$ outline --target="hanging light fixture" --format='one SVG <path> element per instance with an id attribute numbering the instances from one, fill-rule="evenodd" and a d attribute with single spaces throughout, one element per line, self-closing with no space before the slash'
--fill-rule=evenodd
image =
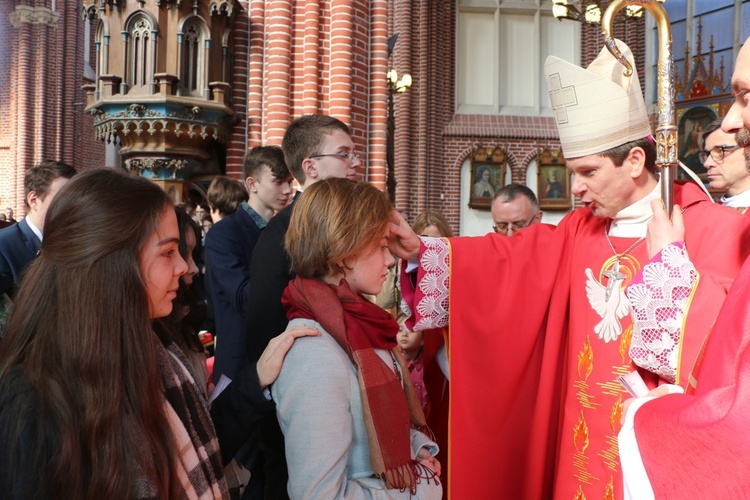
<path id="1" fill-rule="evenodd" d="M 601 22 L 602 10 L 600 0 L 555 0 L 552 6 L 552 12 L 554 17 L 559 20 L 568 19 L 584 23 L 593 24 L 598 24 Z M 628 19 L 634 19 L 641 18 L 643 14 L 643 7 L 639 5 L 631 5 L 626 7 L 625 14 Z M 665 0 L 658 0 L 662 2 Z"/>
<path id="2" fill-rule="evenodd" d="M 581 0 L 576 1 L 572 0 L 557 0 L 553 3 L 552 10 L 553 16 L 560 20 L 567 19 L 594 24 L 598 24 L 601 20 L 601 7 L 598 0 L 591 1 Z"/>

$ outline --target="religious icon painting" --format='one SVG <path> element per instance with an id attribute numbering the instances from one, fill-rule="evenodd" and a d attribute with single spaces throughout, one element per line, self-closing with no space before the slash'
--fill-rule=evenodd
<path id="1" fill-rule="evenodd" d="M 704 184 L 708 185 L 707 169 L 703 165 L 699 157 L 700 152 L 704 150 L 704 132 L 707 127 L 717 116 L 716 111 L 709 106 L 699 105 L 679 110 L 678 141 L 678 159 L 698 176 Z M 690 179 L 685 172 L 678 168 L 677 179 Z"/>
<path id="2" fill-rule="evenodd" d="M 562 151 L 558 150 L 556 151 L 546 149 L 539 151 L 538 158 L 538 186 L 537 193 L 540 210 L 557 210 L 566 211 L 572 209 L 571 194 L 571 177 L 566 167 Z"/>
<path id="3" fill-rule="evenodd" d="M 479 147 L 474 152 L 472 156 L 471 169 L 471 179 L 469 205 L 471 208 L 489 210 L 491 206 L 492 200 L 496 191 L 505 185 L 505 175 L 507 159 L 505 151 L 499 147 Z"/>

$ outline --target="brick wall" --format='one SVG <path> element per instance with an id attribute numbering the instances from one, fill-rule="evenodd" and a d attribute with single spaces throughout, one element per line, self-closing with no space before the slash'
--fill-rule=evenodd
<path id="1" fill-rule="evenodd" d="M 19 216 L 25 213 L 23 198 L 23 178 L 25 170 L 46 158 L 61 160 L 81 170 L 104 164 L 104 145 L 93 138 L 92 118 L 84 114 L 83 72 L 84 25 L 80 14 L 78 2 L 56 2 L 57 20 L 34 23 L 22 15 L 25 9 L 41 9 L 50 14 L 51 0 L 22 0 L 13 3 L 3 2 L 0 8 L 0 41 L 4 49 L 0 52 L 0 101 L 8 104 L 0 107 L 0 207 L 13 206 Z M 10 22 L 12 15 L 17 21 L 14 27 Z"/>

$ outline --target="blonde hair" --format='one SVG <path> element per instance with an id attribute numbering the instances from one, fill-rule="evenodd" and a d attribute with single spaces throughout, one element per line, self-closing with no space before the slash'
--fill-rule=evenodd
<path id="1" fill-rule="evenodd" d="M 383 237 L 387 229 L 390 205 L 387 195 L 369 184 L 341 178 L 329 178 L 315 183 L 304 192 L 296 202 L 285 239 L 285 248 L 290 257 L 292 268 L 302 278 L 321 278 L 341 271 L 339 263 L 377 244 Z"/>
<path id="2" fill-rule="evenodd" d="M 413 231 L 418 234 L 421 234 L 424 229 L 429 226 L 434 225 L 443 237 L 452 237 L 453 235 L 449 223 L 443 214 L 436 210 L 425 210 L 416 217 L 412 226 Z"/>

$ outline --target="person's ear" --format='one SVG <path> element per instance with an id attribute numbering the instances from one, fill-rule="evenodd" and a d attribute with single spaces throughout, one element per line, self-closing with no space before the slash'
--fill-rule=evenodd
<path id="1" fill-rule="evenodd" d="M 635 179 L 641 176 L 645 168 L 646 154 L 642 147 L 633 147 L 630 151 L 625 161 L 625 164 L 629 170 L 630 176 Z"/>
<path id="2" fill-rule="evenodd" d="M 536 223 L 540 222 L 543 216 L 543 212 L 542 211 L 538 211 L 534 217 L 532 223 Z"/>
<path id="3" fill-rule="evenodd" d="M 257 192 L 256 180 L 254 177 L 250 176 L 246 178 L 245 182 L 246 188 L 249 193 L 252 192 L 254 193 Z"/>
<path id="4" fill-rule="evenodd" d="M 309 158 L 305 158 L 302 162 L 301 166 L 305 174 L 306 178 L 317 179 L 319 178 L 319 172 L 318 168 L 316 164 L 313 160 Z"/>
<path id="5" fill-rule="evenodd" d="M 27 194 L 26 199 L 28 204 L 31 210 L 35 211 L 38 210 L 38 206 L 41 201 L 41 200 L 37 195 L 35 191 L 31 191 Z"/>

